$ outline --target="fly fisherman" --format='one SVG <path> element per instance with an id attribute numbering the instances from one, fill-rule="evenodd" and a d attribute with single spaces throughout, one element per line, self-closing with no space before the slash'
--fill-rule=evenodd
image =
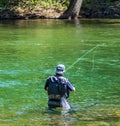
<path id="1" fill-rule="evenodd" d="M 69 91 L 75 91 L 75 87 L 73 87 L 73 86 L 69 81 L 69 80 L 64 77 L 63 77 L 65 70 L 65 66 L 63 64 L 59 64 L 56 68 L 56 72 L 54 76 L 51 76 L 47 78 L 44 88 L 48 93 L 48 108 L 50 109 L 58 107 L 62 107 L 67 109 L 69 110 L 71 108 L 68 102 L 67 103 L 67 99 L 69 96 Z"/>

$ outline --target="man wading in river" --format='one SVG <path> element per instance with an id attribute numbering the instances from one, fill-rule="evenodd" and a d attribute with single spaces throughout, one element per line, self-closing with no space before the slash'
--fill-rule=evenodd
<path id="1" fill-rule="evenodd" d="M 62 107 L 67 109 L 69 110 L 71 108 L 68 102 L 67 103 L 67 99 L 69 96 L 69 91 L 75 91 L 75 87 L 73 87 L 73 85 L 64 77 L 63 77 L 65 70 L 65 66 L 63 64 L 59 64 L 56 68 L 56 72 L 54 76 L 50 76 L 46 81 L 44 89 L 47 91 L 48 91 L 48 108 L 50 109 L 58 107 Z"/>

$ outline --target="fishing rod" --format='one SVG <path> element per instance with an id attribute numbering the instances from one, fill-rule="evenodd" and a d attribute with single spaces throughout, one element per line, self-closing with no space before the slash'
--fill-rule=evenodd
<path id="1" fill-rule="evenodd" d="M 74 64 L 72 64 L 68 67 L 66 71 L 68 71 L 70 69 L 77 63 L 85 56 L 94 50 L 99 46 L 101 46 L 99 44 L 97 45 L 91 49 L 89 50 L 81 56 L 74 62 L 72 63 Z"/>

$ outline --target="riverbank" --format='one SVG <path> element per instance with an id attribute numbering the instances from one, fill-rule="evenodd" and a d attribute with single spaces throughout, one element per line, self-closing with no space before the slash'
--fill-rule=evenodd
<path id="1" fill-rule="evenodd" d="M 43 18 L 54 19 L 59 18 L 59 17 L 66 9 L 67 8 L 61 7 L 59 8 L 55 6 L 49 6 L 51 5 L 45 6 L 41 5 L 40 3 L 32 4 L 30 2 L 25 6 L 21 5 L 12 7 L 13 8 L 0 8 L 0 19 L 39 19 Z M 90 2 L 92 3 L 85 4 L 83 3 L 80 13 L 80 17 L 87 18 L 115 18 L 119 19 L 120 17 L 120 0 L 109 3 L 106 3 L 100 4 L 93 2 L 95 3 Z"/>
<path id="2" fill-rule="evenodd" d="M 0 19 L 37 19 L 41 18 L 39 19 L 44 18 L 57 18 L 63 13 L 65 9 L 63 8 L 58 8 L 55 6 L 51 6 L 49 5 L 45 6 L 39 3 L 31 4 L 33 3 L 29 2 L 26 4 L 22 5 L 22 4 L 18 6 L 15 6 L 11 8 L 0 8 Z"/>

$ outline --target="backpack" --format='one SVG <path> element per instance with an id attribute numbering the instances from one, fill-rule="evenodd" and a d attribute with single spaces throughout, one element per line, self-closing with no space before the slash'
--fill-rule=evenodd
<path id="1" fill-rule="evenodd" d="M 63 77 L 59 77 L 51 76 L 50 78 L 50 82 L 48 90 L 48 95 L 54 95 L 62 97 L 67 95 L 67 82 L 66 84 L 67 80 Z"/>
<path id="2" fill-rule="evenodd" d="M 65 96 L 67 92 L 67 87 L 66 80 L 64 79 L 60 79 L 62 78 L 58 79 L 58 91 L 61 97 Z"/>

